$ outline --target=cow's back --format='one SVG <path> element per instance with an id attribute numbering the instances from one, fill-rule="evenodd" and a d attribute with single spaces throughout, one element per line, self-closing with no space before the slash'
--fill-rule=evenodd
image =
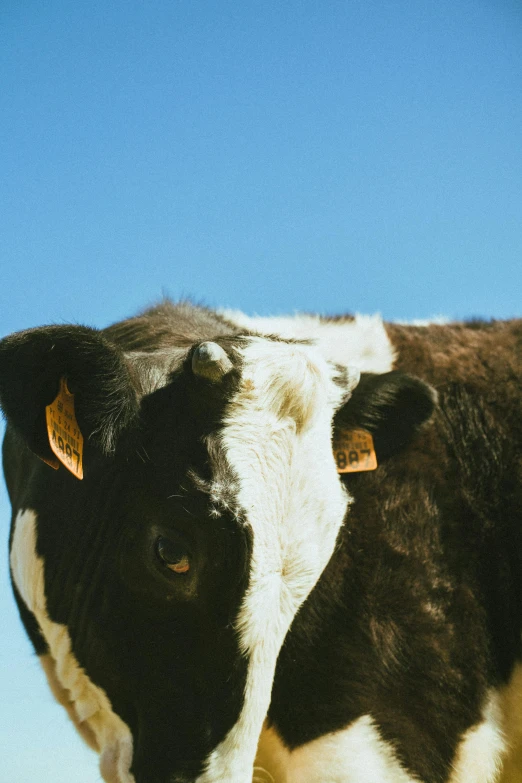
<path id="1" fill-rule="evenodd" d="M 395 367 L 421 377 L 442 391 L 447 391 L 451 384 L 459 385 L 473 396 L 496 421 L 509 431 L 516 444 L 520 446 L 522 439 L 522 319 L 507 321 L 476 321 L 443 325 L 433 324 L 423 327 L 387 324 L 386 328 L 396 353 Z"/>

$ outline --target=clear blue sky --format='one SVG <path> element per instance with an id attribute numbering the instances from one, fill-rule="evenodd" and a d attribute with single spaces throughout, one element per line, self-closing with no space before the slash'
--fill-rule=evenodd
<path id="1" fill-rule="evenodd" d="M 229 2 L 225 0 L 94 0 L 84 3 L 3 0 L 0 9 L 0 233 L 1 249 L 0 334 L 48 322 L 76 321 L 101 326 L 156 300 L 163 292 L 262 314 L 307 310 L 326 313 L 379 311 L 392 320 L 434 315 L 504 317 L 522 314 L 522 6 L 518 0 L 393 0 Z M 98 781 L 95 757 L 80 747 L 39 682 L 37 666 L 20 631 L 3 570 L 0 587 L 3 634 L 0 643 L 0 783 L 25 783 L 31 779 L 60 783 Z M 3 540 L 7 534 L 7 500 L 1 499 Z"/>

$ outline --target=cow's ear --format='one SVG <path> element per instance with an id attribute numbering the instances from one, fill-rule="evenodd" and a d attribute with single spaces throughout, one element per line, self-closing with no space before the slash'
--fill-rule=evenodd
<path id="1" fill-rule="evenodd" d="M 358 384 L 348 401 L 336 414 L 334 424 L 336 430 L 345 430 L 362 429 L 370 432 L 373 438 L 378 460 L 386 459 L 407 445 L 421 425 L 425 423 L 432 415 L 437 401 L 437 393 L 431 386 L 419 379 L 396 371 L 383 374 L 363 373 Z"/>
<path id="2" fill-rule="evenodd" d="M 55 462 L 48 440 L 45 409 L 56 398 L 62 377 L 66 380 L 68 389 L 74 396 L 76 418 L 85 440 L 90 442 L 107 454 L 113 451 L 119 435 L 138 414 L 138 397 L 124 356 L 116 346 L 105 339 L 99 331 L 84 326 L 45 326 L 13 334 L 0 341 L 0 405 L 11 427 L 21 436 L 32 451 L 46 461 Z"/>

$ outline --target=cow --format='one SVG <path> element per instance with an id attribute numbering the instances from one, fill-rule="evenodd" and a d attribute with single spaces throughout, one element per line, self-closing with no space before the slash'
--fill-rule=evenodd
<path id="1" fill-rule="evenodd" d="M 100 754 L 100 772 L 106 783 L 247 783 L 253 779 L 284 783 L 513 783 L 522 780 L 522 532 L 521 429 L 522 321 L 413 326 L 383 323 L 379 316 L 252 318 L 235 311 L 214 311 L 187 303 L 165 303 L 100 331 L 82 326 L 47 326 L 11 335 L 0 342 L 0 402 L 5 415 L 4 470 L 13 511 L 10 545 L 12 583 L 21 618 L 54 693 L 85 740 Z M 377 465 L 371 470 L 344 470 L 338 438 L 356 431 L 370 437 Z"/>

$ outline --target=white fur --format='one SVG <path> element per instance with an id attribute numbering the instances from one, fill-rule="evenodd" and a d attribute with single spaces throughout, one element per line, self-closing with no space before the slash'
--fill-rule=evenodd
<path id="1" fill-rule="evenodd" d="M 447 316 L 443 315 L 435 315 L 430 318 L 424 319 L 400 320 L 394 320 L 393 323 L 400 325 L 414 326 L 419 327 L 426 327 L 432 325 L 445 325 L 451 323 L 452 319 Z"/>
<path id="2" fill-rule="evenodd" d="M 256 747 L 269 704 L 277 656 L 289 627 L 298 609 L 315 584 L 330 557 L 347 508 L 348 498 L 338 478 L 331 447 L 332 414 L 345 395 L 332 379 L 336 372 L 314 347 L 268 341 L 254 336 L 243 351 L 243 371 L 241 387 L 230 405 L 223 431 L 223 444 L 229 463 L 239 478 L 238 501 L 253 532 L 253 548 L 249 587 L 241 608 L 238 623 L 242 648 L 249 659 L 244 706 L 237 723 L 211 756 L 206 773 L 199 779 L 199 783 L 246 783 L 251 780 Z"/>
<path id="3" fill-rule="evenodd" d="M 492 690 L 483 709 L 483 722 L 469 729 L 463 736 L 459 745 L 452 765 L 453 771 L 448 783 L 498 783 L 503 761 L 506 750 L 506 745 L 501 726 L 501 712 L 498 694 Z"/>
<path id="4" fill-rule="evenodd" d="M 326 735 L 291 752 L 284 745 L 274 729 L 265 728 L 261 735 L 256 762 L 272 776 L 274 783 L 375 783 L 413 783 L 418 779 L 405 771 L 398 762 L 393 747 L 382 739 L 370 716 L 366 715 L 358 719 L 346 729 Z M 522 685 L 522 665 L 516 679 L 516 687 L 508 689 L 500 699 L 498 692 L 491 691 L 483 709 L 483 720 L 464 734 L 458 746 L 447 783 L 520 783 L 522 779 L 520 767 L 513 766 L 511 773 L 500 776 L 507 745 L 502 728 L 502 708 L 510 699 L 514 712 L 505 709 L 503 723 L 509 733 L 518 732 L 519 742 L 522 725 L 515 720 L 522 715 L 518 685 Z"/>
<path id="5" fill-rule="evenodd" d="M 262 734 L 256 762 L 270 773 L 275 783 L 416 783 L 417 779 L 404 770 L 397 759 L 393 747 L 382 739 L 370 716 L 365 714 L 345 729 L 337 732 L 327 734 L 291 752 L 284 746 L 274 729 L 265 729 Z"/>
<path id="6" fill-rule="evenodd" d="M 392 370 L 395 354 L 380 315 L 369 316 L 357 314 L 351 319 L 326 320 L 314 315 L 299 314 L 294 316 L 262 317 L 251 317 L 237 310 L 224 310 L 220 313 L 231 322 L 240 328 L 266 335 L 277 335 L 286 339 L 312 340 L 327 360 L 343 365 L 355 365 L 363 372 L 372 372 L 383 373 Z"/>
<path id="7" fill-rule="evenodd" d="M 132 760 L 132 737 L 128 726 L 114 713 L 106 693 L 93 683 L 78 663 L 71 649 L 71 640 L 66 626 L 53 622 L 48 616 L 45 596 L 44 561 L 36 552 L 36 533 L 37 517 L 34 511 L 27 509 L 18 513 L 16 520 L 10 558 L 13 579 L 28 609 L 33 612 L 49 647 L 50 656 L 43 656 L 42 662 L 54 693 L 68 711 L 84 739 L 90 738 L 90 744 L 101 752 L 100 770 L 105 783 L 134 783 L 134 778 L 129 771 Z"/>
<path id="8" fill-rule="evenodd" d="M 61 683 L 58 678 L 56 671 L 56 663 L 54 658 L 49 653 L 39 656 L 40 663 L 45 673 L 49 687 L 56 700 L 64 707 L 68 715 L 75 727 L 89 747 L 97 752 L 100 750 L 97 743 L 97 739 L 87 721 L 80 721 L 75 704 L 71 699 L 71 694 Z"/>

